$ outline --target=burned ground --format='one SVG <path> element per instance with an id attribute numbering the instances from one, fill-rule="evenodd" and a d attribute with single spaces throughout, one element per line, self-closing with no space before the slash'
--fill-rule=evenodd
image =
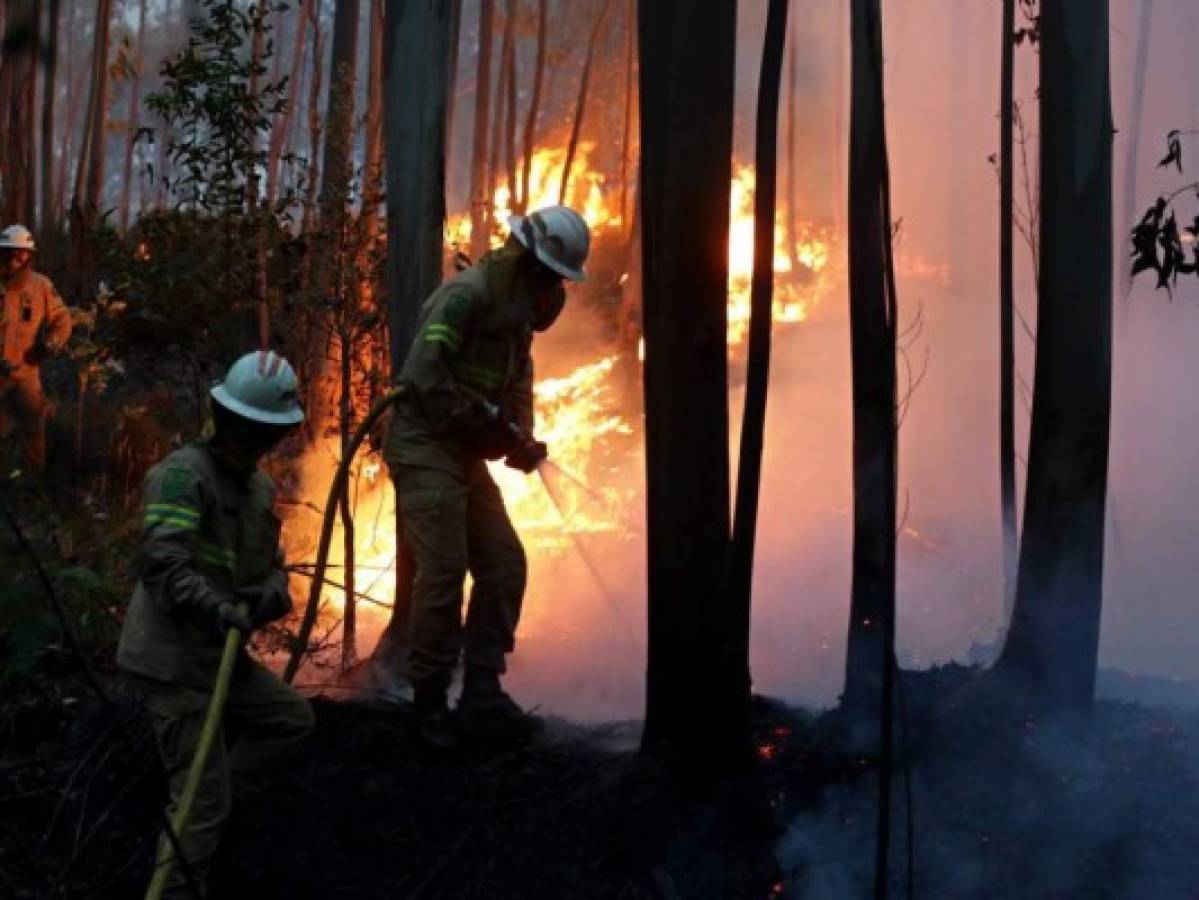
<path id="1" fill-rule="evenodd" d="M 318 697 L 316 733 L 280 763 L 280 774 L 266 795 L 242 804 L 232 821 L 214 875 L 213 896 L 489 898 L 793 897 L 846 898 L 869 895 L 876 794 L 873 762 L 829 752 L 827 722 L 764 700 L 756 705 L 757 766 L 749 802 L 733 788 L 693 792 L 635 754 L 635 724 L 583 727 L 552 719 L 543 738 L 522 750 L 465 752 L 453 760 L 433 760 L 417 754 L 404 710 Z M 907 736 L 896 747 L 912 757 L 914 897 L 1185 898 L 1199 885 L 1199 793 L 1195 790 L 1199 719 L 1126 704 L 1101 703 L 1089 719 L 1009 722 L 973 708 L 944 713 L 972 671 L 953 667 L 904 676 Z M 6 896 L 139 897 L 147 876 L 157 806 L 164 796 L 148 728 L 134 701 L 121 699 L 122 727 L 83 694 L 68 672 L 53 671 L 33 679 L 36 689 L 4 700 L 0 784 L 0 886 Z M 906 896 L 906 818 L 902 765 L 897 775 L 891 896 Z"/>

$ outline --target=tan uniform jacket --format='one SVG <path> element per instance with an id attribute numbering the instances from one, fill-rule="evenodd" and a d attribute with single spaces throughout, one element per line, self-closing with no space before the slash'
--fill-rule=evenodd
<path id="1" fill-rule="evenodd" d="M 147 474 L 144 489 L 143 527 L 138 562 L 138 579 L 120 638 L 117 659 L 120 667 L 142 676 L 211 690 L 224 644 L 213 623 L 213 610 L 222 600 L 231 599 L 238 588 L 267 583 L 287 590 L 287 578 L 279 545 L 280 523 L 274 512 L 275 484 L 259 469 L 242 479 L 218 465 L 205 442 L 189 444 L 171 453 Z"/>
<path id="2" fill-rule="evenodd" d="M 3 347 L 3 358 L 12 369 L 14 377 L 20 377 L 26 369 L 35 372 L 39 361 L 32 353 L 40 330 L 47 350 L 51 352 L 61 349 L 70 338 L 72 326 L 70 313 L 51 281 L 39 273 L 28 270 L 20 276 L 5 283 L 3 308 L 0 312 L 0 341 Z"/>
<path id="3" fill-rule="evenodd" d="M 385 445 L 385 456 L 390 466 L 404 465 L 437 468 L 459 473 L 476 460 L 469 448 L 468 436 L 484 425 L 482 402 L 494 404 L 529 434 L 533 426 L 532 303 L 518 287 L 516 268 L 522 249 L 502 248 L 488 254 L 479 263 L 442 284 L 424 304 L 415 338 L 398 380 L 408 390 L 394 414 Z"/>

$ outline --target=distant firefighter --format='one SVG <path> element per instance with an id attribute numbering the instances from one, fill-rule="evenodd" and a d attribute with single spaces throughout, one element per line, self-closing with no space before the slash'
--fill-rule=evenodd
<path id="1" fill-rule="evenodd" d="M 526 557 L 485 461 L 503 459 L 512 468 L 531 473 L 547 456 L 546 445 L 534 438 L 532 336 L 552 326 L 566 302 L 563 280 L 582 281 L 590 243 L 589 228 L 577 211 L 553 207 L 509 219 L 512 233 L 505 245 L 439 287 L 423 305 L 418 331 L 398 379 L 405 392 L 397 406 L 385 445 L 385 456 L 396 484 L 404 531 L 415 563 L 407 665 L 421 741 L 433 749 L 449 749 L 459 736 L 508 739 L 534 733 L 539 723 L 521 710 L 500 685 L 506 654 L 512 651 L 526 583 Z M 461 655 L 466 668 L 456 724 L 447 707 L 447 688 Z M 469 606 L 463 616 L 464 582 L 468 571 L 474 581 Z"/>
<path id="2" fill-rule="evenodd" d="M 8 434 L 15 428 L 19 436 L 25 466 L 30 473 L 39 477 L 45 473 L 46 457 L 45 425 L 47 405 L 41 382 L 40 363 L 62 349 L 70 337 L 72 325 L 69 312 L 51 281 L 33 269 L 32 263 L 36 248 L 33 236 L 23 225 L 13 224 L 0 233 L 0 280 L 3 284 L 4 302 L 0 314 L 0 339 L 3 345 L 3 357 L 0 361 L 0 433 Z"/>

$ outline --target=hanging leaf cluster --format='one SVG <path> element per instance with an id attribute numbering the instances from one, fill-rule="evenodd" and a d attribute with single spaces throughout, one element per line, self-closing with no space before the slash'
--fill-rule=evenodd
<path id="1" fill-rule="evenodd" d="M 1039 5 L 1039 0 L 1019 0 L 1020 9 L 1026 24 L 1017 28 L 1013 36 L 1016 46 L 1022 45 L 1026 40 L 1035 51 L 1039 46 L 1041 29 Z"/>
<path id="2" fill-rule="evenodd" d="M 1159 196 L 1143 215 L 1131 232 L 1131 276 L 1135 278 L 1141 272 L 1152 271 L 1157 275 L 1156 288 L 1172 292 L 1179 276 L 1199 273 L 1199 215 L 1192 216 L 1190 226 L 1180 227 L 1180 216 L 1174 205 L 1177 198 L 1190 194 L 1199 202 L 1199 183 L 1183 186 L 1168 196 Z M 1159 168 L 1175 167 L 1179 173 L 1183 172 L 1183 132 L 1172 130 L 1167 134 L 1167 154 L 1158 164 Z"/>

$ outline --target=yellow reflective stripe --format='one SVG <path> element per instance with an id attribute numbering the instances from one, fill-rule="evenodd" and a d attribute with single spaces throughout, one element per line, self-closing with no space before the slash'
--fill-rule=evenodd
<path id="1" fill-rule="evenodd" d="M 198 522 L 177 517 L 157 515 L 155 516 L 147 516 L 144 521 L 144 527 L 148 528 L 161 525 L 168 525 L 186 531 L 196 531 L 200 527 Z"/>
<path id="2" fill-rule="evenodd" d="M 444 343 L 452 349 L 458 349 L 462 342 L 461 332 L 451 326 L 437 323 L 426 326 L 423 338 L 424 342 L 439 343 Z"/>
<path id="3" fill-rule="evenodd" d="M 232 570 L 236 564 L 236 554 L 232 551 L 201 540 L 198 549 L 198 555 L 201 561 L 226 569 Z"/>
<path id="4" fill-rule="evenodd" d="M 153 515 L 157 515 L 176 516 L 181 518 L 192 519 L 199 521 L 201 517 L 200 511 L 189 507 L 166 503 L 152 503 L 145 506 L 145 514 L 148 518 Z"/>

